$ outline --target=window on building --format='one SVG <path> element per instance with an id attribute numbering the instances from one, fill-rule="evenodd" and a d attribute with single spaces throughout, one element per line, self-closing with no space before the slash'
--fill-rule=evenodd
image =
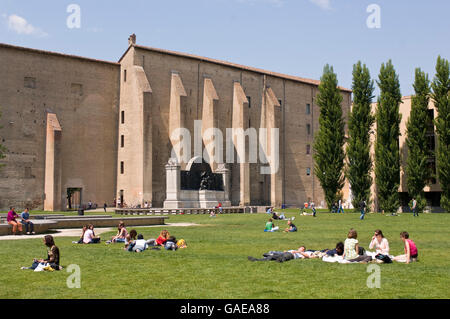
<path id="1" fill-rule="evenodd" d="M 124 73 L 124 82 L 126 82 L 127 78 L 127 71 L 125 68 Z"/>
<path id="2" fill-rule="evenodd" d="M 432 109 L 428 109 L 427 112 L 428 117 L 427 120 L 427 132 L 430 134 L 434 133 L 434 122 L 433 124 L 434 116 L 434 110 Z"/>
<path id="3" fill-rule="evenodd" d="M 71 83 L 71 92 L 72 94 L 82 96 L 83 94 L 83 85 L 78 83 Z"/>
<path id="4" fill-rule="evenodd" d="M 306 104 L 306 114 L 311 114 L 311 105 L 310 104 Z"/>
<path id="5" fill-rule="evenodd" d="M 310 124 L 306 124 L 307 135 L 311 135 L 311 125 Z"/>
<path id="6" fill-rule="evenodd" d="M 251 108 L 251 97 L 249 96 L 246 97 L 248 101 L 248 107 Z"/>
<path id="7" fill-rule="evenodd" d="M 310 176 L 311 174 L 311 169 L 310 168 L 306 168 L 306 172 L 307 176 Z"/>
<path id="8" fill-rule="evenodd" d="M 279 105 L 282 106 L 283 106 L 283 103 L 281 99 L 278 99 Z"/>
<path id="9" fill-rule="evenodd" d="M 120 163 L 120 173 L 123 174 L 124 174 L 124 163 L 122 160 Z"/>
<path id="10" fill-rule="evenodd" d="M 306 154 L 310 154 L 310 146 L 308 143 L 306 146 Z"/>
<path id="11" fill-rule="evenodd" d="M 32 77 L 24 77 L 24 87 L 27 88 L 35 89 L 36 87 L 36 78 Z"/>
<path id="12" fill-rule="evenodd" d="M 121 146 L 123 149 L 124 145 L 124 135 L 121 135 Z"/>
<path id="13" fill-rule="evenodd" d="M 121 111 L 121 123 L 124 124 L 125 120 L 125 116 L 124 111 Z"/>
<path id="14" fill-rule="evenodd" d="M 25 178 L 30 178 L 34 177 L 32 175 L 31 167 L 25 167 Z"/>

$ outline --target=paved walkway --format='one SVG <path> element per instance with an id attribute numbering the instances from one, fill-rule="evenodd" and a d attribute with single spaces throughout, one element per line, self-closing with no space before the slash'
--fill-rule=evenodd
<path id="1" fill-rule="evenodd" d="M 53 230 L 47 234 L 51 234 L 54 237 L 77 237 L 81 236 L 81 231 L 80 227 L 75 229 L 65 229 Z M 18 240 L 39 238 L 43 238 L 46 234 L 35 234 L 37 235 L 14 235 L 0 236 L 0 240 Z M 128 231 L 129 230 L 136 228 L 155 227 L 159 227 L 163 226 L 168 227 L 180 227 L 197 226 L 201 226 L 193 223 L 167 223 L 163 225 L 154 225 L 144 226 L 128 227 Z M 99 235 L 106 232 L 115 231 L 117 228 L 105 228 L 99 227 L 95 229 L 95 234 Z"/>

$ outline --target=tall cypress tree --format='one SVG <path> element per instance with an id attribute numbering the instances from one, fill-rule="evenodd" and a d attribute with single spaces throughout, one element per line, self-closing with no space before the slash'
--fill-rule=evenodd
<path id="1" fill-rule="evenodd" d="M 410 196 L 415 198 L 417 202 L 417 211 L 422 212 L 426 204 L 423 190 L 432 174 L 429 169 L 427 163 L 432 154 L 428 149 L 427 144 L 428 118 L 428 107 L 430 96 L 430 82 L 426 73 L 417 68 L 415 71 L 415 81 L 413 85 L 416 94 L 412 98 L 410 116 L 407 122 L 406 141 L 408 148 L 408 154 L 406 168 L 408 192 Z"/>
<path id="2" fill-rule="evenodd" d="M 343 148 L 344 144 L 344 120 L 341 106 L 342 98 L 338 85 L 337 77 L 332 67 L 327 64 L 324 69 L 317 97 L 317 103 L 320 107 L 319 124 L 319 130 L 315 137 L 314 150 L 314 158 L 315 162 L 314 171 L 325 193 L 325 197 L 329 210 L 337 199 L 344 184 L 344 177 L 343 173 L 345 153 Z"/>
<path id="3" fill-rule="evenodd" d="M 378 99 L 376 114 L 376 124 L 375 161 L 375 176 L 379 208 L 387 212 L 396 212 L 399 206 L 399 195 L 398 190 L 400 181 L 399 137 L 400 133 L 399 126 L 401 119 L 399 112 L 399 105 L 401 102 L 401 97 L 399 80 L 391 61 L 390 59 L 386 64 L 383 63 L 380 70 L 379 79 L 377 83 L 380 89 L 380 95 Z"/>
<path id="4" fill-rule="evenodd" d="M 370 198 L 370 190 L 372 183 L 371 171 L 372 169 L 372 160 L 370 154 L 370 131 L 375 119 L 371 112 L 371 106 L 373 98 L 374 87 L 374 83 L 371 79 L 369 71 L 365 64 L 363 66 L 359 60 L 353 67 L 353 82 L 352 86 L 353 94 L 353 104 L 352 111 L 349 117 L 349 137 L 347 147 L 347 164 L 346 175 L 350 183 L 353 197 L 352 204 L 356 208 L 362 200 L 369 204 Z"/>
<path id="5" fill-rule="evenodd" d="M 439 116 L 435 119 L 436 130 L 438 138 L 438 142 L 436 155 L 437 161 L 437 171 L 442 191 L 441 200 L 441 207 L 450 212 L 450 144 L 450 77 L 450 70 L 448 60 L 444 59 L 439 56 L 437 60 L 436 69 L 436 74 L 432 84 L 432 97 Z"/>

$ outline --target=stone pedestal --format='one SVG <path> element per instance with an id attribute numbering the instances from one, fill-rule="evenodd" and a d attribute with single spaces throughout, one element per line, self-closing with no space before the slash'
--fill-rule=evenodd
<path id="1" fill-rule="evenodd" d="M 166 172 L 166 199 L 164 202 L 164 208 L 179 208 L 180 206 L 179 200 L 180 200 L 181 179 L 180 172 L 181 167 L 175 158 L 171 158 L 165 166 Z"/>

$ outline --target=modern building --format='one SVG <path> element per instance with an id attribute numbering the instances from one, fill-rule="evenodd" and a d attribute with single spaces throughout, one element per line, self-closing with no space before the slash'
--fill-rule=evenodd
<path id="1" fill-rule="evenodd" d="M 306 201 L 314 201 L 317 206 L 325 205 L 323 192 L 313 170 L 312 146 L 314 133 L 318 130 L 319 108 L 316 103 L 319 81 L 282 74 L 199 56 L 137 45 L 135 35 L 129 37 L 128 48 L 117 63 L 0 44 L 0 108 L 2 112 L 0 133 L 1 143 L 8 148 L 7 157 L 0 162 L 6 164 L 0 171 L 0 209 L 11 205 L 49 210 L 66 210 L 91 201 L 100 205 L 105 202 L 111 205 L 115 197 L 130 206 L 143 205 L 146 201 L 154 207 L 163 207 L 172 187 L 183 187 L 183 176 L 189 176 L 197 155 L 216 156 L 219 148 L 223 148 L 222 162 L 209 165 L 211 173 L 223 176 L 222 185 L 231 205 L 301 205 Z M 185 128 L 190 134 L 191 153 L 178 153 L 190 161 L 174 161 L 182 176 L 174 177 L 173 184 L 167 174 L 173 155 L 172 149 L 182 140 L 173 133 L 176 128 Z M 242 129 L 245 133 L 245 161 L 237 162 L 238 144 L 235 138 L 228 146 L 226 134 L 231 129 Z M 341 87 L 343 113 L 347 117 L 351 104 L 351 91 Z M 214 140 L 215 149 L 208 148 L 212 139 L 202 133 L 214 128 L 223 133 L 223 141 Z M 231 149 L 235 161 L 227 163 L 225 152 Z M 270 139 L 271 129 L 278 129 L 278 138 Z M 252 161 L 252 150 L 257 147 L 257 161 Z M 263 167 L 270 167 L 268 174 L 261 174 Z M 274 153 L 279 161 L 274 165 Z M 344 194 L 349 194 L 347 185 Z M 200 140 L 200 153 L 197 145 Z M 267 138 L 263 133 L 266 128 Z"/>

